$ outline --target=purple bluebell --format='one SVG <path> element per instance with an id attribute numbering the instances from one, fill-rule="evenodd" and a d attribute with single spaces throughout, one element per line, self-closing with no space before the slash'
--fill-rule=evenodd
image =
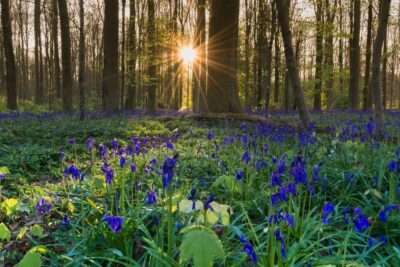
<path id="1" fill-rule="evenodd" d="M 68 141 L 70 145 L 75 145 L 76 143 L 75 138 L 70 138 L 72 139 L 68 139 L 70 140 Z"/>
<path id="2" fill-rule="evenodd" d="M 241 170 L 237 171 L 236 175 L 236 179 L 237 181 L 241 181 L 243 178 L 245 174 L 245 171 L 244 170 Z"/>
<path id="3" fill-rule="evenodd" d="M 211 195 L 204 203 L 204 209 L 206 212 L 209 208 L 211 211 L 215 211 L 214 210 L 211 204 L 214 201 L 214 197 Z"/>
<path id="4" fill-rule="evenodd" d="M 103 222 L 107 222 L 108 226 L 110 230 L 116 233 L 120 232 L 122 228 L 123 220 L 121 217 L 117 216 L 105 216 L 102 220 Z"/>
<path id="5" fill-rule="evenodd" d="M 214 137 L 214 133 L 210 130 L 209 130 L 206 135 L 206 137 L 208 140 L 212 140 Z"/>
<path id="6" fill-rule="evenodd" d="M 51 206 L 51 204 L 47 204 L 44 198 L 41 198 L 37 203 L 35 207 L 35 208 L 39 213 L 40 214 L 42 215 L 46 213 L 50 212 Z"/>
<path id="7" fill-rule="evenodd" d="M 137 168 L 134 164 L 131 164 L 130 167 L 130 169 L 132 173 L 136 172 Z"/>
<path id="8" fill-rule="evenodd" d="M 126 162 L 126 158 L 123 156 L 121 156 L 120 159 L 120 168 L 124 168 Z"/>
<path id="9" fill-rule="evenodd" d="M 87 143 L 87 147 L 89 152 L 91 153 L 93 150 L 95 142 L 95 139 L 91 137 L 89 139 L 88 137 Z"/>
<path id="10" fill-rule="evenodd" d="M 383 211 L 380 211 L 379 214 L 379 218 L 382 223 L 387 223 L 387 218 L 386 213 L 383 209 Z"/>
<path id="11" fill-rule="evenodd" d="M 114 176 L 114 172 L 111 167 L 109 163 L 105 161 L 101 167 L 101 171 L 103 175 L 105 175 L 106 184 L 111 185 Z"/>
<path id="12" fill-rule="evenodd" d="M 162 177 L 164 188 L 168 189 L 169 191 L 170 187 L 171 181 L 174 175 L 174 169 L 176 168 L 177 160 L 176 158 L 166 157 L 162 166 L 161 165 L 162 171 Z"/>
<path id="13" fill-rule="evenodd" d="M 334 206 L 333 204 L 329 202 L 325 202 L 322 212 L 323 216 L 322 221 L 323 224 L 329 224 L 331 220 L 331 215 L 335 214 L 334 213 Z"/>
<path id="14" fill-rule="evenodd" d="M 251 158 L 251 156 L 248 151 L 244 151 L 246 152 L 243 152 L 242 157 L 242 159 L 246 165 L 247 164 L 250 162 Z"/>
<path id="15" fill-rule="evenodd" d="M 65 152 L 64 151 L 60 151 L 60 159 L 62 162 L 65 158 Z"/>
<path id="16" fill-rule="evenodd" d="M 240 236 L 239 239 L 244 245 L 243 250 L 247 255 L 251 257 L 252 262 L 255 263 L 257 262 L 257 257 L 255 253 L 252 245 L 246 240 L 244 236 Z"/>
<path id="17" fill-rule="evenodd" d="M 62 222 L 61 220 L 61 225 L 68 227 L 70 226 L 70 221 L 71 221 L 70 217 L 66 216 L 64 216 Z"/>
<path id="18" fill-rule="evenodd" d="M 0 174 L 0 179 L 5 179 L 5 174 L 1 173 Z"/>
<path id="19" fill-rule="evenodd" d="M 368 220 L 363 214 L 361 208 L 357 207 L 353 210 L 354 212 L 353 222 L 356 230 L 356 232 L 361 232 L 364 230 L 369 228 L 369 225 Z"/>
<path id="20" fill-rule="evenodd" d="M 157 202 L 157 196 L 156 198 L 157 193 L 154 191 L 149 191 L 149 192 L 145 198 L 146 203 L 149 204 L 149 205 L 154 203 Z"/>

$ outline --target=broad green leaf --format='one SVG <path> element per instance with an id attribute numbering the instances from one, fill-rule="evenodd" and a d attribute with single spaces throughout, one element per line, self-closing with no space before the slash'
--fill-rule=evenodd
<path id="1" fill-rule="evenodd" d="M 192 201 L 187 199 L 183 199 L 183 200 L 179 202 L 179 208 L 180 212 L 185 213 L 192 213 L 193 211 L 193 203 Z M 202 201 L 196 201 L 194 210 L 201 210 L 203 209 L 203 205 Z"/>
<path id="2" fill-rule="evenodd" d="M 36 224 L 34 226 L 33 225 L 31 229 L 32 235 L 33 235 L 39 238 L 43 238 L 45 236 L 43 232 L 43 228 L 40 226 Z"/>
<path id="3" fill-rule="evenodd" d="M 42 266 L 41 255 L 38 253 L 27 253 L 23 258 L 18 265 L 18 267 L 40 267 Z"/>
<path id="4" fill-rule="evenodd" d="M 237 181 L 235 176 L 224 175 L 220 177 L 212 184 L 216 187 L 221 186 L 223 186 L 224 187 L 231 192 L 243 193 L 243 188 L 242 183 Z"/>
<path id="5" fill-rule="evenodd" d="M 1 223 L 0 226 L 0 238 L 1 240 L 5 240 L 9 241 L 10 239 L 10 231 L 4 223 Z"/>
<path id="6" fill-rule="evenodd" d="M 5 211 L 6 215 L 9 216 L 17 210 L 18 200 L 13 198 L 9 198 L 4 201 L 1 206 Z"/>
<path id="7" fill-rule="evenodd" d="M 229 205 L 220 204 L 216 202 L 209 203 L 213 209 L 214 210 L 208 209 L 206 214 L 207 224 L 212 226 L 216 224 L 219 220 L 222 225 L 228 225 L 230 222 L 230 215 L 232 214 L 232 210 Z M 203 223 L 203 216 L 199 216 L 198 221 L 199 223 Z"/>
<path id="8" fill-rule="evenodd" d="M 28 229 L 27 227 L 23 227 L 20 231 L 16 239 L 18 240 L 23 238 L 23 237 L 26 233 Z"/>
<path id="9" fill-rule="evenodd" d="M 6 175 L 10 174 L 10 173 L 7 167 L 0 167 L 0 173 Z"/>
<path id="10" fill-rule="evenodd" d="M 193 262 L 195 267 L 205 267 L 212 266 L 213 260 L 216 258 L 223 258 L 225 255 L 221 242 L 215 234 L 211 232 L 207 229 L 199 228 L 198 227 L 184 234 L 183 241 L 180 248 L 181 252 L 180 257 L 180 261 L 181 263 L 193 257 Z"/>

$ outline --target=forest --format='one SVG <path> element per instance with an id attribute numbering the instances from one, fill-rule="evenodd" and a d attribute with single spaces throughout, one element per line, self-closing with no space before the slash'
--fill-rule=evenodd
<path id="1" fill-rule="evenodd" d="M 195 266 L 400 266 L 400 45 L 400 0 L 0 0 L 0 266 L 40 267 L 45 266 Z"/>

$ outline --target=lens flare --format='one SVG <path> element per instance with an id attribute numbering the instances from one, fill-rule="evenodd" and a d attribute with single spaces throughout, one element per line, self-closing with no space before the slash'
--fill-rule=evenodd
<path id="1" fill-rule="evenodd" d="M 192 62 L 196 57 L 196 53 L 194 49 L 192 47 L 188 46 L 187 47 L 183 47 L 180 51 L 180 55 L 184 62 L 185 61 L 187 63 Z"/>

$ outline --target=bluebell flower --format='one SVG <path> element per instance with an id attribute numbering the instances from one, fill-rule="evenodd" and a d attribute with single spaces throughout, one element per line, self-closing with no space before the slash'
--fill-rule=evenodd
<path id="1" fill-rule="evenodd" d="M 274 157 L 272 157 L 272 163 L 275 164 L 277 163 L 277 159 L 274 155 Z"/>
<path id="2" fill-rule="evenodd" d="M 95 140 L 94 138 L 90 137 L 89 139 L 88 137 L 87 143 L 87 147 L 89 152 L 91 153 L 93 151 Z"/>
<path id="3" fill-rule="evenodd" d="M 5 179 L 5 174 L 1 173 L 0 174 L 0 179 Z"/>
<path id="4" fill-rule="evenodd" d="M 62 162 L 65 158 L 65 152 L 64 151 L 60 151 L 60 159 Z"/>
<path id="5" fill-rule="evenodd" d="M 134 164 L 131 164 L 130 167 L 130 169 L 132 173 L 136 172 L 137 168 Z"/>
<path id="6" fill-rule="evenodd" d="M 39 213 L 40 214 L 42 215 L 46 213 L 50 212 L 51 206 L 51 204 L 47 204 L 44 198 L 41 198 L 37 203 L 35 207 L 35 208 Z"/>
<path id="7" fill-rule="evenodd" d="M 264 154 L 268 153 L 268 144 L 264 144 L 263 147 L 263 152 Z"/>
<path id="8" fill-rule="evenodd" d="M 109 163 L 106 162 L 105 161 L 101 167 L 101 171 L 103 175 L 105 175 L 106 184 L 111 185 L 114 176 L 114 172 L 111 167 Z"/>
<path id="9" fill-rule="evenodd" d="M 145 198 L 146 203 L 149 204 L 149 205 L 154 203 L 157 202 L 157 196 L 156 198 L 157 193 L 154 191 L 150 191 Z"/>
<path id="10" fill-rule="evenodd" d="M 69 138 L 69 144 L 71 145 L 75 145 L 76 143 L 75 138 L 71 138 L 70 140 Z"/>
<path id="11" fill-rule="evenodd" d="M 149 163 L 149 164 L 154 165 L 158 164 L 157 163 L 157 160 L 154 158 L 152 158 Z"/>
<path id="12" fill-rule="evenodd" d="M 242 156 L 242 160 L 246 163 L 244 164 L 248 164 L 250 162 L 251 158 L 251 156 L 248 151 L 244 151 L 246 152 L 243 152 Z"/>
<path id="13" fill-rule="evenodd" d="M 272 172 L 271 185 L 270 183 L 271 187 L 278 186 L 276 185 L 281 186 L 282 186 L 282 182 L 277 172 L 275 171 Z"/>
<path id="14" fill-rule="evenodd" d="M 99 144 L 98 149 L 103 159 L 106 159 L 107 157 L 107 147 L 105 145 L 101 144 Z"/>
<path id="15" fill-rule="evenodd" d="M 246 240 L 244 236 L 240 236 L 239 239 L 244 245 L 243 250 L 247 255 L 251 257 L 252 262 L 255 263 L 257 262 L 257 257 L 255 253 L 252 245 Z"/>
<path id="16" fill-rule="evenodd" d="M 247 135 L 243 134 L 241 137 L 242 144 L 245 149 L 248 145 L 248 139 Z"/>
<path id="17" fill-rule="evenodd" d="M 164 188 L 168 189 L 169 191 L 171 181 L 174 175 L 174 170 L 176 166 L 177 163 L 177 159 L 175 158 L 167 157 L 164 162 L 162 166 L 161 165 L 162 171 L 162 178 L 164 186 Z"/>
<path id="18" fill-rule="evenodd" d="M 368 245 L 371 247 L 375 246 L 377 243 L 377 242 L 373 237 L 369 237 L 368 241 Z"/>
<path id="19" fill-rule="evenodd" d="M 380 213 L 379 211 L 379 218 L 382 223 L 386 223 L 387 221 L 387 217 L 385 211 L 381 211 Z"/>
<path id="20" fill-rule="evenodd" d="M 393 205 L 393 204 L 391 205 L 387 205 L 385 208 L 385 212 L 389 212 L 390 215 L 392 215 L 394 209 L 395 210 L 399 209 L 399 206 L 397 205 Z"/>
<path id="21" fill-rule="evenodd" d="M 294 217 L 295 216 L 290 215 L 287 211 L 284 216 L 284 219 L 288 225 L 292 228 L 293 228 L 295 224 Z"/>
<path id="22" fill-rule="evenodd" d="M 214 210 L 211 204 L 214 201 L 214 197 L 211 195 L 204 203 L 204 209 L 205 213 L 209 208 L 211 211 L 215 211 Z"/>
<path id="23" fill-rule="evenodd" d="M 192 190 L 191 188 L 190 194 L 188 198 L 188 199 L 192 201 L 192 210 L 196 209 L 195 208 L 196 202 L 196 190 L 194 187 Z"/>
<path id="24" fill-rule="evenodd" d="M 66 216 L 64 216 L 62 222 L 61 220 L 61 225 L 68 227 L 70 226 L 70 221 L 71 221 L 70 217 Z"/>
<path id="25" fill-rule="evenodd" d="M 397 162 L 395 161 L 390 161 L 388 165 L 388 170 L 392 172 L 397 170 Z"/>
<path id="26" fill-rule="evenodd" d="M 118 140 L 117 139 L 113 139 L 112 142 L 111 147 L 114 152 L 118 150 Z"/>
<path id="27" fill-rule="evenodd" d="M 64 170 L 64 174 L 63 174 L 65 178 L 68 178 L 70 175 L 74 180 L 78 180 L 80 175 L 80 171 L 79 170 L 73 162 L 71 165 Z"/>
<path id="28" fill-rule="evenodd" d="M 166 144 L 166 147 L 171 150 L 174 150 L 174 146 L 172 142 L 170 141 L 169 140 Z"/>
<path id="29" fill-rule="evenodd" d="M 206 137 L 208 140 L 212 140 L 214 137 L 214 133 L 210 130 L 209 130 L 206 135 Z"/>
<path id="30" fill-rule="evenodd" d="M 122 228 L 123 220 L 121 217 L 117 216 L 106 216 L 101 220 L 104 222 L 106 221 L 110 230 L 116 233 L 120 232 Z"/>
<path id="31" fill-rule="evenodd" d="M 120 159 L 120 168 L 124 168 L 126 162 L 126 158 L 123 156 L 121 156 Z"/>
<path id="32" fill-rule="evenodd" d="M 379 240 L 385 244 L 383 245 L 387 245 L 388 244 L 388 240 L 386 236 L 382 234 L 381 236 L 380 234 Z"/>
<path id="33" fill-rule="evenodd" d="M 329 202 L 325 202 L 322 212 L 323 216 L 322 223 L 325 224 L 329 224 L 331 220 L 331 216 L 329 216 L 334 214 L 334 206 L 333 204 Z"/>
<path id="34" fill-rule="evenodd" d="M 203 176 L 200 176 L 199 179 L 199 181 L 203 187 L 207 186 L 207 184 Z"/>
<path id="35" fill-rule="evenodd" d="M 354 213 L 353 222 L 355 226 L 356 232 L 361 232 L 364 230 L 369 228 L 369 226 L 368 219 L 363 215 L 362 210 L 358 207 L 357 206 L 354 210 Z"/>
<path id="36" fill-rule="evenodd" d="M 243 178 L 245 174 L 244 170 L 240 170 L 238 171 L 237 171 L 236 175 L 236 179 L 237 181 L 241 181 Z"/>
<path id="37" fill-rule="evenodd" d="M 286 258 L 287 256 L 285 251 L 284 236 L 280 233 L 279 229 L 276 229 L 274 233 L 277 240 L 281 242 L 281 253 L 283 258 Z"/>

